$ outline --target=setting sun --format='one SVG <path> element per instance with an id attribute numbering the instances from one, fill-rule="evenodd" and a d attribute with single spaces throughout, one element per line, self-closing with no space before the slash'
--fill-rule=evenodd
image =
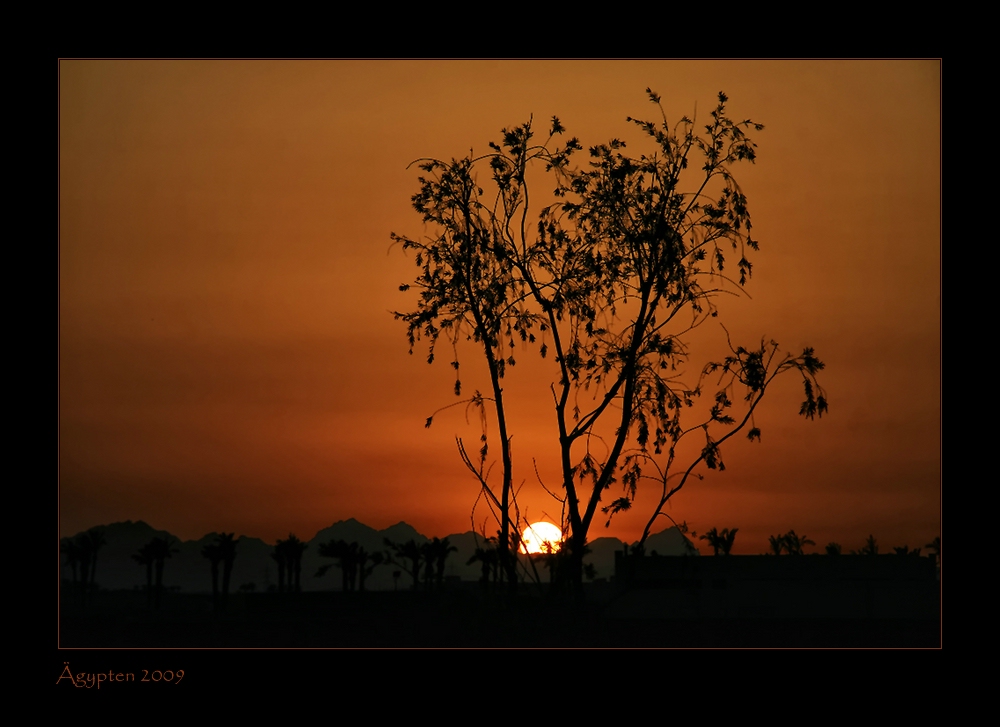
<path id="1" fill-rule="evenodd" d="M 539 522 L 530 525 L 523 531 L 522 536 L 521 552 L 531 554 L 558 551 L 562 543 L 562 531 L 552 523 L 544 522 Z"/>

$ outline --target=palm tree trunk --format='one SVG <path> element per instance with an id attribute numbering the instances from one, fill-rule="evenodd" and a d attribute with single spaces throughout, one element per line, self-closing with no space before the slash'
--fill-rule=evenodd
<path id="1" fill-rule="evenodd" d="M 219 597 L 219 561 L 214 559 L 211 563 L 212 573 L 213 610 L 213 612 L 217 612 L 220 608 Z"/>
<path id="2" fill-rule="evenodd" d="M 222 609 L 225 611 L 227 607 L 228 596 L 233 562 L 229 559 L 225 559 L 224 566 L 222 588 Z"/>
<path id="3" fill-rule="evenodd" d="M 155 597 L 155 608 L 159 609 L 161 604 L 162 584 L 162 578 L 165 560 L 161 558 L 156 560 L 156 574 Z"/>

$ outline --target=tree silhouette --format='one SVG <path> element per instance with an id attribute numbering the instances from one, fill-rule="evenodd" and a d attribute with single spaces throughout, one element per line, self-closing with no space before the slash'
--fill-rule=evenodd
<path id="1" fill-rule="evenodd" d="M 427 541 L 420 546 L 421 556 L 423 563 L 423 575 L 424 589 L 429 591 L 433 587 L 435 568 L 434 556 L 431 541 Z"/>
<path id="2" fill-rule="evenodd" d="M 436 537 L 420 546 L 421 557 L 424 563 L 424 578 L 425 588 L 430 590 L 432 586 L 443 587 L 445 564 L 449 554 L 458 550 L 455 546 L 451 545 L 448 538 L 440 539 Z"/>
<path id="3" fill-rule="evenodd" d="M 498 579 L 499 563 L 498 552 L 496 546 L 497 539 L 493 538 L 487 538 L 482 547 L 478 546 L 475 549 L 473 554 L 467 562 L 467 566 L 477 562 L 481 563 L 481 573 L 480 582 L 484 590 L 489 591 L 491 583 L 495 585 Z"/>
<path id="4" fill-rule="evenodd" d="M 375 568 L 382 564 L 385 559 L 385 554 L 381 552 L 369 553 L 360 545 L 357 552 L 358 586 L 360 591 L 364 591 L 367 578 L 372 574 Z"/>
<path id="5" fill-rule="evenodd" d="M 575 585 L 573 569 L 576 559 L 570 551 L 573 546 L 572 541 L 566 541 L 558 549 L 548 542 L 542 543 L 542 552 L 530 555 L 531 561 L 540 560 L 549 572 L 549 581 L 552 587 L 548 593 L 553 596 L 564 593 L 568 589 L 572 589 Z M 593 580 L 596 576 L 596 567 L 592 564 L 585 564 L 581 575 L 588 580 Z M 641 557 L 645 552 L 642 545 L 635 545 L 633 551 L 633 556 Z M 590 546 L 585 546 L 583 558 L 591 552 Z M 629 547 L 625 545 L 626 555 Z"/>
<path id="6" fill-rule="evenodd" d="M 731 170 L 735 164 L 756 159 L 755 145 L 746 134 L 762 125 L 729 119 L 722 92 L 702 135 L 687 116 L 671 127 L 656 94 L 646 90 L 662 116 L 662 124 L 630 119 L 653 143 L 655 152 L 630 158 L 619 139 L 590 148 L 590 165 L 572 169 L 571 156 L 583 148 L 575 138 L 558 147 L 553 140 L 565 130 L 554 116 L 546 141 L 535 143 L 532 122 L 503 131 L 501 143 L 490 143 L 490 154 L 450 161 L 420 160 L 420 189 L 411 202 L 431 232 L 429 238 L 391 237 L 414 254 L 419 272 L 412 286 L 420 292 L 416 310 L 395 313 L 406 324 L 412 352 L 416 339 L 427 338 L 431 363 L 441 335 L 454 351 L 455 393 L 460 396 L 458 342 L 472 340 L 483 358 L 491 381 L 491 397 L 477 391 L 464 403 L 481 411 L 483 430 L 477 459 L 456 439 L 461 458 L 477 480 L 500 527 L 498 550 L 503 571 L 512 588 L 516 580 L 512 543 L 517 510 L 512 485 L 512 463 L 503 380 L 514 365 L 516 345 L 537 345 L 542 359 L 552 350 L 554 371 L 551 385 L 561 466 L 561 497 L 569 518 L 573 581 L 582 582 L 582 556 L 593 519 L 607 490 L 617 481 L 624 486 L 623 494 L 602 509 L 610 517 L 633 506 L 640 481 L 653 480 L 660 491 L 640 541 L 644 541 L 671 497 L 701 468 L 724 470 L 720 446 L 744 429 L 752 441 L 762 437 L 753 415 L 774 378 L 788 371 L 800 373 L 806 394 L 799 413 L 810 419 L 827 411 L 827 399 L 815 376 L 824 366 L 809 347 L 799 355 L 782 354 L 774 340 L 747 347 L 729 344 L 730 354 L 720 361 L 706 363 L 697 382 L 683 383 L 687 334 L 719 314 L 713 300 L 722 293 L 740 293 L 753 268 L 747 256 L 759 246 L 752 237 L 747 201 Z M 555 186 L 554 201 L 530 220 L 528 180 L 540 165 Z M 501 484 L 490 482 L 486 409 L 492 409 L 500 446 Z M 692 461 L 675 462 L 681 439 L 703 438 Z M 681 415 L 705 393 L 713 402 L 704 415 L 691 421 Z M 477 183 L 477 171 L 486 166 L 493 185 L 489 194 Z M 728 278 L 727 257 L 735 255 L 736 278 Z M 590 447 L 596 436 L 605 439 L 604 450 Z"/>
<path id="7" fill-rule="evenodd" d="M 324 557 L 335 558 L 342 573 L 342 588 L 344 592 L 357 590 L 364 591 L 367 578 L 373 573 L 374 569 L 388 560 L 383 552 L 369 553 L 363 546 L 356 542 L 347 543 L 343 540 L 334 540 L 320 545 L 319 554 Z M 325 565 L 318 569 L 316 576 L 323 577 L 331 565 Z"/>
<path id="8" fill-rule="evenodd" d="M 233 564 L 236 556 L 236 547 L 238 543 L 235 539 L 235 533 L 223 533 L 218 535 L 215 545 L 218 549 L 218 553 L 220 557 L 223 569 L 222 576 L 221 599 L 221 610 L 226 611 Z"/>
<path id="9" fill-rule="evenodd" d="M 217 611 L 221 608 L 220 599 L 219 576 L 220 565 L 223 560 L 223 554 L 218 542 L 218 540 L 203 547 L 201 552 L 204 557 L 210 561 L 211 566 L 213 605 L 213 611 Z M 280 565 L 279 566 L 279 574 L 282 573 Z M 278 578 L 282 578 L 281 574 Z"/>
<path id="10" fill-rule="evenodd" d="M 106 543 L 104 528 L 95 527 L 78 534 L 73 539 L 65 538 L 60 542 L 60 552 L 67 557 L 67 564 L 71 566 L 75 585 L 78 589 L 81 605 L 86 605 L 92 592 L 96 591 L 96 569 L 98 552 Z M 79 568 L 79 581 L 77 584 L 77 568 Z"/>
<path id="11" fill-rule="evenodd" d="M 940 564 L 941 546 L 941 539 L 938 535 L 932 542 L 923 546 L 930 551 L 929 557 L 933 559 L 936 564 Z"/>
<path id="12" fill-rule="evenodd" d="M 288 571 L 288 586 L 290 591 L 297 592 L 301 592 L 301 562 L 304 551 L 309 546 L 300 540 L 293 534 L 290 534 L 287 540 L 278 542 L 283 546 L 286 556 L 286 560 Z"/>
<path id="13" fill-rule="evenodd" d="M 420 575 L 420 566 L 424 556 L 421 546 L 416 541 L 412 539 L 404 543 L 398 544 L 386 538 L 384 542 L 389 549 L 388 557 L 390 562 L 403 568 L 413 579 L 412 589 L 416 591 L 419 587 Z"/>
<path id="14" fill-rule="evenodd" d="M 806 536 L 798 536 L 793 529 L 783 536 L 786 550 L 791 555 L 803 555 L 803 548 L 807 545 L 815 545 L 815 542 L 810 539 Z"/>
<path id="15" fill-rule="evenodd" d="M 739 528 L 725 529 L 718 533 L 715 528 L 713 528 L 699 538 L 702 540 L 706 540 L 713 549 L 714 555 L 729 555 Z"/>
<path id="16" fill-rule="evenodd" d="M 136 561 L 141 566 L 145 567 L 146 571 L 147 581 L 146 589 L 147 595 L 147 607 L 153 607 L 154 590 L 153 571 L 155 560 L 155 555 L 154 544 L 151 542 L 141 547 L 137 553 L 132 555 L 132 559 Z"/>
<path id="17" fill-rule="evenodd" d="M 319 555 L 323 557 L 335 558 L 342 574 L 342 591 L 346 592 L 355 590 L 356 585 L 359 559 L 359 547 L 357 543 L 348 543 L 343 540 L 333 540 L 319 546 Z M 322 577 L 331 565 L 327 565 L 321 567 L 317 572 L 316 577 Z"/>
<path id="18" fill-rule="evenodd" d="M 857 551 L 851 551 L 852 554 L 857 555 L 878 555 L 879 549 L 877 542 L 873 535 L 870 534 L 863 547 Z"/>
<path id="19" fill-rule="evenodd" d="M 801 555 L 804 553 L 803 548 L 807 545 L 815 545 L 815 542 L 810 539 L 806 536 L 798 536 L 793 529 L 784 534 L 777 536 L 770 536 L 769 541 L 771 549 L 770 554 L 779 555 L 784 552 L 790 555 Z M 831 553 L 829 544 L 827 547 L 827 554 Z"/>
<path id="20" fill-rule="evenodd" d="M 842 548 L 840 544 L 833 542 L 829 542 L 825 547 L 825 551 L 827 555 L 842 555 Z"/>
<path id="21" fill-rule="evenodd" d="M 284 592 L 286 587 L 285 580 L 287 571 L 287 590 L 294 592 L 301 592 L 301 559 L 304 551 L 309 546 L 300 540 L 293 534 L 290 534 L 287 540 L 278 540 L 271 554 L 272 559 L 276 561 L 278 568 L 278 593 Z"/>
<path id="22" fill-rule="evenodd" d="M 179 551 L 174 542 L 169 538 L 157 538 L 152 539 L 146 547 L 150 550 L 148 552 L 155 566 L 154 608 L 159 609 L 161 602 L 163 573 L 165 561 Z"/>
<path id="23" fill-rule="evenodd" d="M 433 552 L 436 564 L 436 579 L 439 586 L 443 585 L 446 560 L 451 553 L 459 551 L 457 547 L 452 545 L 447 537 L 441 540 L 435 537 L 432 541 L 434 544 Z"/>
<path id="24" fill-rule="evenodd" d="M 285 590 L 285 579 L 288 556 L 287 546 L 285 541 L 279 539 L 270 555 L 270 557 L 276 561 L 278 572 L 278 593 L 283 593 Z"/>
<path id="25" fill-rule="evenodd" d="M 96 590 L 96 571 L 98 551 L 106 544 L 104 529 L 100 527 L 94 527 L 78 535 L 75 540 L 81 567 L 83 593 L 84 603 L 88 600 L 90 594 Z"/>
<path id="26" fill-rule="evenodd" d="M 72 578 L 72 591 L 75 595 L 79 590 L 79 578 L 78 569 L 81 563 L 81 554 L 80 547 L 77 541 L 72 538 L 66 537 L 61 539 L 60 544 L 60 552 L 65 558 L 65 564 L 71 568 Z"/>

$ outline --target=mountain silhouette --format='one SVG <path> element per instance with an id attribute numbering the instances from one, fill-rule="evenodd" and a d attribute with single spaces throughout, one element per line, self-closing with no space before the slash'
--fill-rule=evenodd
<path id="1" fill-rule="evenodd" d="M 103 549 L 95 578 L 100 588 L 112 590 L 131 590 L 145 588 L 146 572 L 131 557 L 153 538 L 165 538 L 175 543 L 178 551 L 165 565 L 163 579 L 164 589 L 198 593 L 212 593 L 211 565 L 202 554 L 203 549 L 217 540 L 220 533 L 211 532 L 196 540 L 183 541 L 165 530 L 158 530 L 143 521 L 124 521 L 103 526 L 107 543 Z M 423 543 L 430 539 L 403 521 L 380 531 L 351 518 L 320 529 L 308 542 L 302 557 L 302 591 L 341 590 L 341 580 L 338 569 L 332 566 L 322 577 L 315 577 L 321 566 L 331 566 L 335 561 L 319 555 L 321 544 L 337 540 L 356 542 L 370 553 L 386 551 L 384 539 L 401 544 L 410 540 Z M 271 555 L 275 546 L 258 538 L 240 535 L 233 565 L 231 591 L 252 585 L 258 593 L 277 587 L 277 566 Z M 477 547 L 482 545 L 483 537 L 470 532 L 448 534 L 447 539 L 458 550 L 449 555 L 445 569 L 445 577 L 477 582 L 481 575 L 481 564 L 469 562 Z M 625 543 L 617 538 L 603 537 L 591 541 L 585 563 L 594 564 L 597 578 L 609 578 L 614 575 L 614 552 L 623 550 Z M 697 554 L 697 550 L 677 528 L 673 527 L 649 537 L 646 542 L 646 553 L 656 552 L 661 555 Z M 367 590 L 394 590 L 393 573 L 401 567 L 384 563 L 376 568 L 366 582 Z M 72 576 L 69 567 L 63 565 L 62 577 L 69 580 Z"/>
<path id="2" fill-rule="evenodd" d="M 655 552 L 659 555 L 677 556 L 682 555 L 700 555 L 699 549 L 676 527 L 671 527 L 648 537 L 644 545 L 646 555 Z"/>

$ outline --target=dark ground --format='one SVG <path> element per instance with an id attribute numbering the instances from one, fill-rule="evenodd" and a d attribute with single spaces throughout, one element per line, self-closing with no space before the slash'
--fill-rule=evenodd
<path id="1" fill-rule="evenodd" d="M 940 648 L 941 630 L 939 619 L 782 619 L 610 618 L 604 614 L 609 594 L 593 591 L 582 604 L 529 593 L 506 605 L 485 597 L 475 588 L 426 593 L 401 592 L 265 594 L 230 594 L 226 613 L 213 615 L 211 595 L 164 592 L 160 610 L 147 608 L 145 594 L 137 591 L 97 592 L 85 609 L 72 594 L 64 594 L 60 615 L 59 648 L 219 649 L 260 648 L 735 648 L 803 647 L 820 648 Z"/>

